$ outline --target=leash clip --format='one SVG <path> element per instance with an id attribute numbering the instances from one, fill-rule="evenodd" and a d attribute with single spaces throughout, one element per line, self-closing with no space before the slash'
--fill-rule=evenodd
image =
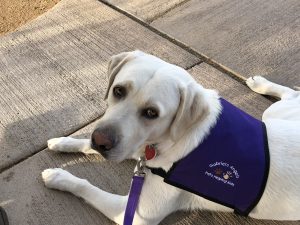
<path id="1" fill-rule="evenodd" d="M 146 162 L 145 157 L 140 157 L 137 163 L 136 168 L 137 166 L 137 171 L 134 172 L 134 175 L 144 177 L 146 173 L 145 172 L 145 167 L 146 165 L 145 160 Z"/>

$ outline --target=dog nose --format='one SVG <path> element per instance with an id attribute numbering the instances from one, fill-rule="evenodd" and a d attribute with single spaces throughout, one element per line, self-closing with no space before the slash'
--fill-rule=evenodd
<path id="1" fill-rule="evenodd" d="M 96 129 L 92 134 L 92 148 L 101 152 L 103 152 L 108 151 L 114 147 L 114 141 L 112 137 L 104 131 L 99 129 Z"/>

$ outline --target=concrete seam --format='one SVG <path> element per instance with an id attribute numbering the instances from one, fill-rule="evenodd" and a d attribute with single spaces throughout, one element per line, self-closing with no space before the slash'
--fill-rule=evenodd
<path id="1" fill-rule="evenodd" d="M 199 64 L 203 63 L 202 59 L 201 61 L 195 63 L 190 66 L 186 67 L 185 70 L 187 70 L 187 71 L 195 67 L 196 66 L 201 65 Z"/>
<path id="2" fill-rule="evenodd" d="M 134 15 L 110 3 L 105 0 L 97 0 L 104 4 L 122 14 L 150 30 L 156 34 L 166 39 L 172 43 L 183 49 L 193 55 L 197 57 L 204 62 L 210 65 L 221 72 L 225 74 L 238 81 L 244 85 L 246 85 L 245 81 L 246 79 L 244 76 L 236 72 L 221 64 L 209 57 L 202 53 L 197 52 L 197 51 L 183 42 L 182 42 L 171 36 L 161 31 L 147 23 L 143 21 Z"/>
<path id="3" fill-rule="evenodd" d="M 158 19 L 160 17 L 161 17 L 165 15 L 171 11 L 185 4 L 191 0 L 186 0 L 182 2 L 181 2 L 177 4 L 176 4 L 165 11 L 158 14 L 149 19 L 146 19 L 146 22 L 151 23 Z"/>
<path id="4" fill-rule="evenodd" d="M 31 154 L 21 158 L 18 160 L 8 165 L 3 168 L 0 169 L 0 175 L 4 172 L 12 168 L 20 163 L 21 163 L 34 156 L 40 152 L 41 152 L 47 149 L 47 146 L 43 146 L 42 149 L 39 150 L 32 153 Z M 78 128 L 76 128 L 72 131 L 64 135 L 65 136 L 69 136 L 73 134 L 82 129 L 91 124 L 97 120 L 101 118 L 104 113 L 102 113 L 102 114 L 84 124 Z"/>

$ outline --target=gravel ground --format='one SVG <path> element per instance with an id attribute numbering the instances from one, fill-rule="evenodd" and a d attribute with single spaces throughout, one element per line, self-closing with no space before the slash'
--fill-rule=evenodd
<path id="1" fill-rule="evenodd" d="M 11 32 L 18 28 L 18 27 L 35 18 L 41 14 L 45 12 L 61 0 L 0 0 L 0 36 L 6 33 Z"/>

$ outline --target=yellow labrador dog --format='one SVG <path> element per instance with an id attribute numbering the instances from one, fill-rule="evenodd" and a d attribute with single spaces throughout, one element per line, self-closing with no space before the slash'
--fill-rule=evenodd
<path id="1" fill-rule="evenodd" d="M 55 138 L 48 141 L 49 150 L 64 152 L 82 152 L 86 154 L 101 154 L 107 159 L 119 162 L 126 159 L 137 159 L 145 154 L 145 145 L 156 144 L 156 157 L 145 162 L 148 168 L 160 168 L 164 171 L 169 171 L 174 163 L 190 154 L 210 134 L 222 112 L 221 100 L 216 91 L 206 89 L 196 82 L 188 72 L 177 66 L 168 63 L 154 56 L 138 51 L 122 53 L 111 58 L 108 71 L 109 85 L 106 96 L 108 107 L 93 133 L 91 139 L 85 139 L 81 140 L 68 137 Z M 264 190 L 258 202 L 249 213 L 250 217 L 261 219 L 284 220 L 300 220 L 300 92 L 273 83 L 261 77 L 257 76 L 248 79 L 247 84 L 252 90 L 261 94 L 271 95 L 282 99 L 269 107 L 264 113 L 262 118 L 266 127 L 270 158 L 269 171 Z M 146 175 L 133 224 L 157 224 L 169 214 L 177 210 L 184 210 L 201 209 L 219 211 L 234 211 L 230 207 L 219 204 L 182 189 L 175 187 L 164 182 L 162 177 L 146 169 Z M 86 180 L 78 178 L 64 170 L 57 168 L 43 170 L 42 177 L 47 187 L 70 192 L 77 196 L 82 198 L 114 222 L 122 225 L 128 197 L 108 193 L 92 185 Z M 222 177 L 218 177 L 208 172 L 204 173 L 212 180 L 233 186 L 228 180 L 233 176 L 237 179 L 242 176 L 231 166 L 229 171 L 225 174 L 219 167 L 214 172 Z M 208 167 L 213 167 L 217 165 L 230 168 L 226 162 L 216 162 Z M 251 134 L 247 139 L 252 140 Z M 238 137 L 239 133 L 234 134 Z"/>

